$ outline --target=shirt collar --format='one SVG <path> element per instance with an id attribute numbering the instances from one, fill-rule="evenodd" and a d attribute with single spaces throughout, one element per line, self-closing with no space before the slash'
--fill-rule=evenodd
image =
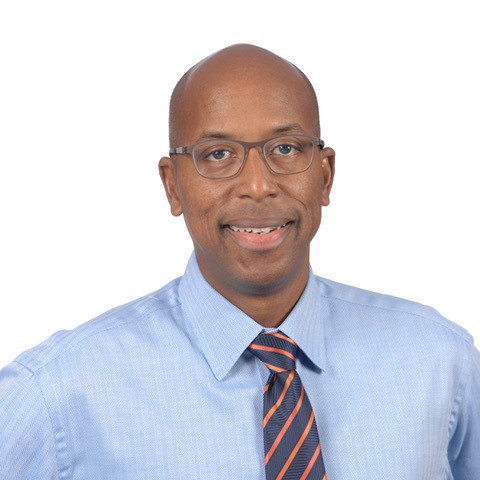
<path id="1" fill-rule="evenodd" d="M 318 280 L 313 274 L 311 267 L 309 277 L 305 289 L 297 303 L 291 312 L 278 329 L 294 340 L 298 345 L 303 355 L 299 355 L 299 360 L 303 362 L 308 366 L 316 370 L 324 370 L 327 364 L 326 360 L 325 337 L 325 311 L 322 307 L 322 296 L 317 284 Z"/>
<path id="2" fill-rule="evenodd" d="M 204 278 L 199 268 L 194 254 L 192 254 L 179 286 L 180 299 L 185 315 L 184 322 L 187 335 L 193 338 L 205 357 L 217 379 L 222 380 L 227 374 L 252 341 L 264 328 L 218 293 Z M 278 329 L 294 339 L 306 356 L 306 363 L 313 362 L 312 368 L 321 369 L 324 362 L 324 332 L 320 315 L 320 294 L 315 292 L 315 278 L 311 270 L 309 279 L 303 294 L 290 314 Z"/>

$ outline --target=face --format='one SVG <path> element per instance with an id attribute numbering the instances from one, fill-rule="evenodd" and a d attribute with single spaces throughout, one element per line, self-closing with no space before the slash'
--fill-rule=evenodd
<path id="1" fill-rule="evenodd" d="M 253 148 L 248 151 L 242 170 L 235 177 L 226 179 L 206 179 L 197 173 L 192 159 L 189 154 L 162 158 L 160 162 L 160 172 L 173 215 L 183 215 L 193 242 L 198 264 L 207 281 L 219 292 L 235 304 L 235 296 L 264 296 L 294 287 L 304 287 L 308 276 L 310 243 L 320 224 L 322 206 L 329 204 L 329 194 L 333 177 L 334 152 L 330 149 L 316 150 L 312 164 L 305 172 L 288 175 L 277 175 L 269 170 L 258 148 Z M 189 145 L 204 139 L 220 135 L 232 140 L 255 141 L 286 134 L 298 134 L 318 136 L 316 114 L 310 93 L 301 77 L 292 69 L 263 61 L 257 65 L 243 65 L 239 76 L 237 65 L 210 65 L 193 75 L 187 86 L 180 110 L 182 126 L 176 147 Z"/>

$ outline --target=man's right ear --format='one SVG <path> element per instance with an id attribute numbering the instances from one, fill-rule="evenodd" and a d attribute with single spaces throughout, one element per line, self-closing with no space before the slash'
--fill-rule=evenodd
<path id="1" fill-rule="evenodd" d="M 169 202 L 172 215 L 176 216 L 180 216 L 183 212 L 178 194 L 175 165 L 170 157 L 162 157 L 159 162 L 159 173 L 163 183 L 168 201 Z"/>

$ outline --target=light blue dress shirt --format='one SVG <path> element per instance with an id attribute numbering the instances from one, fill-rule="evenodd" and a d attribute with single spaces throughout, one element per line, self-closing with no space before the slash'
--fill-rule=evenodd
<path id="1" fill-rule="evenodd" d="M 87 479 L 140 480 L 153 479 L 264 480 L 262 418 L 263 387 L 269 374 L 264 365 L 245 349 L 263 328 L 217 293 L 204 281 L 193 256 L 184 276 L 152 294 L 108 312 L 74 330 L 59 332 L 42 344 L 23 354 L 0 372 L 0 479 L 5 480 Z M 334 283 L 311 274 L 303 296 L 280 328 L 302 348 L 297 367 L 315 411 L 328 480 L 480 480 L 480 356 L 467 333 L 428 307 Z"/>

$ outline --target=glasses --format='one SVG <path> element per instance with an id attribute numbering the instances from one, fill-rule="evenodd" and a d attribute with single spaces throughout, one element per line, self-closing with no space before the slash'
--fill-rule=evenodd
<path id="1" fill-rule="evenodd" d="M 308 169 L 313 161 L 315 147 L 324 148 L 324 141 L 316 137 L 297 135 L 287 135 L 268 139 L 258 142 L 246 142 L 218 139 L 204 140 L 189 146 L 170 148 L 169 154 L 191 154 L 198 173 L 205 178 L 214 179 L 222 179 L 232 177 L 239 173 L 244 163 L 248 150 L 254 147 L 259 147 L 266 163 L 270 170 L 276 174 L 285 175 L 300 173 Z"/>

